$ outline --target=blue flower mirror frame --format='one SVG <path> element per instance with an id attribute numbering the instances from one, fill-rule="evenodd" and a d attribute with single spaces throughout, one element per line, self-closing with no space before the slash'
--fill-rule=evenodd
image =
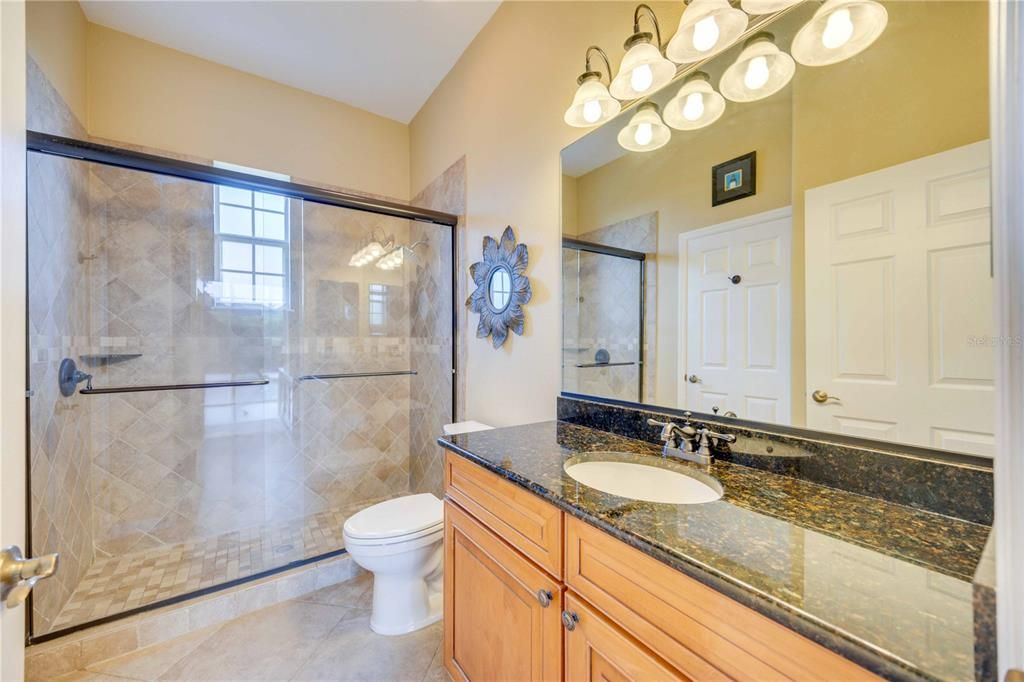
<path id="1" fill-rule="evenodd" d="M 525 244 L 517 244 L 512 228 L 508 226 L 504 231 L 499 242 L 489 236 L 484 236 L 482 248 L 483 261 L 471 264 L 470 273 L 476 288 L 466 302 L 467 308 L 480 315 L 476 334 L 477 338 L 491 337 L 493 348 L 500 348 L 506 340 L 510 330 L 521 336 L 523 332 L 525 318 L 523 306 L 531 300 L 532 292 L 529 280 L 524 274 L 528 266 L 528 250 Z"/>

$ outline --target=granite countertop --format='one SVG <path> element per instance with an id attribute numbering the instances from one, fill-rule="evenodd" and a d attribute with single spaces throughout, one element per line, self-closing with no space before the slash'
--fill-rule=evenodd
<path id="1" fill-rule="evenodd" d="M 974 680 L 972 579 L 990 530 L 987 526 L 920 510 L 721 460 L 709 466 L 673 460 L 672 468 L 687 467 L 713 475 L 723 486 L 724 496 L 718 501 L 691 506 L 641 502 L 604 493 L 580 484 L 563 472 L 564 462 L 585 452 L 610 451 L 662 458 L 659 447 L 579 425 L 553 421 L 439 438 L 439 444 L 534 492 L 568 512 L 889 679 Z"/>

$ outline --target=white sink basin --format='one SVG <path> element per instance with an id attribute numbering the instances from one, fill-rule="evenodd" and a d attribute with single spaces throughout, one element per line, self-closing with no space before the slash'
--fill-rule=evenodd
<path id="1" fill-rule="evenodd" d="M 591 453 L 584 456 L 574 457 L 565 463 L 564 470 L 573 479 L 589 487 L 620 497 L 652 502 L 672 504 L 702 504 L 720 499 L 724 493 L 721 485 L 713 478 L 669 461 L 645 456 L 639 456 L 654 461 L 656 466 L 637 462 L 638 456 L 624 453 Z"/>

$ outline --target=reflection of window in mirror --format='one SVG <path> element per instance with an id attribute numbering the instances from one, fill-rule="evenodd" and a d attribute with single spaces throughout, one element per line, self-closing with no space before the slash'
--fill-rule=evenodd
<path id="1" fill-rule="evenodd" d="M 370 283 L 368 286 L 368 322 L 371 335 L 384 335 L 386 331 L 387 317 L 387 302 L 388 296 L 387 285 L 378 283 Z"/>
<path id="2" fill-rule="evenodd" d="M 751 101 L 726 100 L 723 115 L 700 128 L 673 128 L 668 144 L 651 152 L 626 151 L 615 137 L 636 111 L 628 110 L 562 150 L 562 234 L 572 239 L 647 253 L 644 329 L 644 401 L 704 413 L 733 411 L 741 418 L 985 456 L 993 452 L 994 375 L 989 247 L 988 4 L 969 0 L 929 3 L 883 1 L 889 21 L 879 38 L 850 59 L 825 66 L 796 65 L 791 80 L 774 93 Z M 580 364 L 579 272 L 564 258 L 564 387 L 582 391 Z M 710 179 L 713 167 L 756 150 L 756 194 L 714 206 Z M 804 2 L 766 26 L 781 51 L 790 53 L 794 38 L 821 5 Z M 715 93 L 744 48 L 739 42 L 698 67 Z M 602 318 L 589 323 L 603 329 L 637 299 L 620 296 L 594 301 L 599 291 L 589 290 L 587 310 Z M 665 113 L 685 82 L 686 76 L 651 97 Z M 725 186 L 747 183 L 747 170 L 721 178 Z M 957 97 L 949 98 L 949 83 L 957 83 Z"/>

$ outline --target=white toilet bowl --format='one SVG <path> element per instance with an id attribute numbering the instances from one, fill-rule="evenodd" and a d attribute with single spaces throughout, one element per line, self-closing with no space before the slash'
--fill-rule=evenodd
<path id="1" fill-rule="evenodd" d="M 439 620 L 442 615 L 443 503 L 432 494 L 418 494 L 388 500 L 360 511 L 345 521 L 343 534 L 346 549 L 356 563 L 374 574 L 371 628 L 381 635 L 397 635 L 415 631 Z"/>

